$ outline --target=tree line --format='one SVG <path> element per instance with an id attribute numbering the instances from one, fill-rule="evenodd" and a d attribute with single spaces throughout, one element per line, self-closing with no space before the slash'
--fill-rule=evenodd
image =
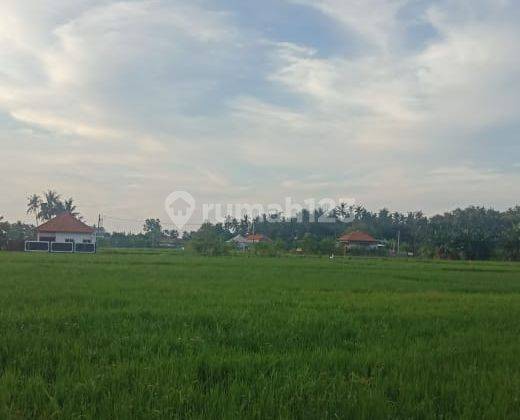
<path id="1" fill-rule="evenodd" d="M 266 244 L 258 245 L 262 251 L 270 254 L 298 250 L 308 254 L 328 254 L 340 251 L 336 240 L 341 234 L 353 231 L 364 231 L 380 241 L 385 246 L 379 251 L 385 255 L 398 249 L 403 253 L 428 258 L 483 260 L 489 259 L 520 260 L 520 205 L 503 211 L 473 206 L 429 217 L 419 211 L 406 213 L 394 212 L 384 209 L 374 212 L 361 206 L 349 207 L 341 206 L 329 212 L 319 208 L 312 213 L 304 209 L 297 217 L 286 218 L 281 215 L 262 215 L 255 217 L 245 215 L 240 219 L 229 217 L 222 223 L 204 223 L 199 229 L 181 234 L 174 230 L 162 230 L 160 219 L 147 219 L 141 234 L 107 233 L 105 243 L 112 246 L 158 246 L 162 243 L 181 243 L 199 253 L 212 255 L 226 252 L 228 240 L 237 235 L 262 234 L 272 239 L 271 249 L 265 250 Z M 325 224 L 316 222 L 324 214 L 330 219 Z"/>
<path id="2" fill-rule="evenodd" d="M 327 254 L 338 252 L 337 239 L 341 234 L 359 230 L 370 234 L 384 245 L 382 252 L 386 254 L 397 249 L 399 239 L 399 251 L 422 257 L 455 259 L 484 260 L 489 259 L 520 260 L 520 205 L 504 211 L 472 206 L 429 217 L 419 211 L 406 213 L 392 212 L 385 208 L 374 212 L 360 206 L 351 207 L 343 205 L 329 211 L 318 209 L 311 212 L 305 209 L 295 217 L 288 218 L 280 214 L 265 214 L 253 217 L 245 215 L 240 218 L 227 217 L 223 223 L 204 223 L 198 230 L 187 232 L 163 229 L 160 219 L 152 218 L 145 220 L 142 233 L 106 232 L 100 240 L 100 246 L 119 247 L 157 247 L 161 246 L 188 247 L 196 252 L 211 255 L 227 252 L 229 248 L 227 241 L 237 235 L 262 234 L 272 239 L 272 243 L 259 245 L 257 251 L 271 254 L 298 250 L 307 254 Z M 28 197 L 27 213 L 34 215 L 36 223 L 48 220 L 63 212 L 68 212 L 77 217 L 81 217 L 72 198 L 64 199 L 55 191 L 49 190 L 41 195 L 34 194 Z M 36 227 L 19 222 L 10 224 L 0 216 L 0 247 L 5 248 L 7 241 L 34 239 Z M 327 223 L 316 222 L 327 215 Z"/>

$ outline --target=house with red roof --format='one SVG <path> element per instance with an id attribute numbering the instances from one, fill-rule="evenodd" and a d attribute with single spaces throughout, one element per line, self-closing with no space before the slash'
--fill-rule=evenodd
<path id="1" fill-rule="evenodd" d="M 238 235 L 227 242 L 232 244 L 239 250 L 244 251 L 248 249 L 255 244 L 262 243 L 268 243 L 272 242 L 270 238 L 262 234 L 250 234 L 246 236 Z"/>
<path id="2" fill-rule="evenodd" d="M 89 226 L 69 213 L 61 213 L 52 219 L 37 227 L 37 240 L 43 242 L 69 243 L 78 244 L 95 244 L 96 240 L 96 231 L 94 227 Z"/>
<path id="3" fill-rule="evenodd" d="M 341 236 L 338 240 L 344 247 L 345 251 L 350 249 L 355 248 L 376 249 L 379 245 L 379 241 L 374 238 L 366 232 L 358 231 L 347 233 Z"/>
<path id="4" fill-rule="evenodd" d="M 268 243 L 272 242 L 271 239 L 266 236 L 262 234 L 251 234 L 246 236 L 246 240 L 250 243 L 252 244 L 257 243 Z"/>

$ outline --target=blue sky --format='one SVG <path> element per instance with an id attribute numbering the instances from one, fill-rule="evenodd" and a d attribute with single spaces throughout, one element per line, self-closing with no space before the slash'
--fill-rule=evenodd
<path id="1" fill-rule="evenodd" d="M 2 152 L 1 179 L 0 213 L 11 219 L 24 219 L 26 195 L 52 188 L 74 198 L 88 219 L 95 220 L 99 212 L 133 220 L 153 216 L 166 219 L 162 202 L 171 191 L 188 190 L 200 201 L 279 203 L 288 195 L 295 200 L 350 197 L 372 209 L 423 210 L 429 214 L 471 204 L 504 208 L 517 204 L 520 190 L 520 2 L 512 0 L 271 0 L 259 2 L 236 0 L 127 0 L 48 0 L 44 1 L 4 0 L 0 20 L 0 147 Z"/>

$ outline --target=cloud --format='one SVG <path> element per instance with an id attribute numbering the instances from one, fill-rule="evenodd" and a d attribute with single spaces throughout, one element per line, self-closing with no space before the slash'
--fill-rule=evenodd
<path id="1" fill-rule="evenodd" d="M 107 139 L 116 138 L 121 135 L 118 131 L 107 127 L 103 127 L 96 124 L 90 125 L 78 120 L 70 120 L 65 118 L 61 118 L 53 113 L 46 114 L 30 109 L 17 109 L 10 114 L 13 118 L 21 122 L 42 127 L 48 130 L 65 134 L 77 135 L 83 137 L 98 139 Z"/>
<path id="2" fill-rule="evenodd" d="M 21 197 L 16 201 L 0 197 L 0 207 L 11 218 L 22 217 L 25 195 L 51 186 L 75 197 L 87 196 L 95 213 L 106 209 L 146 217 L 162 207 L 162 199 L 175 189 L 189 189 L 202 199 L 218 197 L 273 202 L 292 190 L 303 196 L 353 196 L 370 207 L 421 208 L 427 211 L 447 208 L 458 201 L 451 191 L 478 205 L 493 196 L 496 206 L 512 206 L 518 170 L 502 171 L 501 166 L 515 167 L 507 153 L 491 162 L 482 137 L 495 141 L 495 149 L 511 150 L 518 131 L 520 87 L 520 8 L 517 2 L 482 0 L 368 0 L 364 1 L 296 0 L 255 6 L 266 20 L 265 7 L 275 7 L 276 20 L 252 26 L 233 1 L 83 0 L 35 2 L 5 0 L 0 21 L 0 144 L 7 164 L 0 168 L 3 179 L 25 161 L 24 175 L 8 186 L 4 197 Z M 320 29 L 311 38 L 299 30 L 313 20 Z M 344 48 L 325 48 L 326 40 L 334 39 Z"/>
<path id="3" fill-rule="evenodd" d="M 397 17 L 399 10 L 406 4 L 407 0 L 355 0 L 351 1 L 333 0 L 290 0 L 296 3 L 304 4 L 315 8 L 341 22 L 368 41 L 371 47 L 374 46 L 385 50 L 389 48 L 394 38 L 398 37 L 400 30 Z"/>

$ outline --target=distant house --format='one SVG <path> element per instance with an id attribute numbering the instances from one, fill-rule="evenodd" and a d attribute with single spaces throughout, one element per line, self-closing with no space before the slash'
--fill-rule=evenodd
<path id="1" fill-rule="evenodd" d="M 272 242 L 271 239 L 266 236 L 262 234 L 251 234 L 246 236 L 246 240 L 253 244 L 256 243 L 268 243 Z"/>
<path id="2" fill-rule="evenodd" d="M 377 249 L 380 242 L 367 233 L 360 231 L 355 231 L 344 235 L 340 237 L 338 241 L 343 245 L 345 251 L 355 248 L 368 249 L 368 250 Z"/>
<path id="3" fill-rule="evenodd" d="M 232 244 L 239 250 L 244 251 L 248 249 L 255 244 L 262 243 L 268 243 L 272 242 L 271 239 L 264 235 L 260 234 L 251 234 L 246 236 L 238 235 L 227 241 L 227 242 Z"/>
<path id="4" fill-rule="evenodd" d="M 245 237 L 241 235 L 236 235 L 236 236 L 227 241 L 229 243 L 233 245 L 239 250 L 243 251 L 246 250 L 249 245 L 249 243 Z"/>
<path id="5" fill-rule="evenodd" d="M 69 243 L 96 244 L 96 229 L 77 219 L 69 213 L 63 213 L 37 227 L 37 241 L 46 242 Z"/>

